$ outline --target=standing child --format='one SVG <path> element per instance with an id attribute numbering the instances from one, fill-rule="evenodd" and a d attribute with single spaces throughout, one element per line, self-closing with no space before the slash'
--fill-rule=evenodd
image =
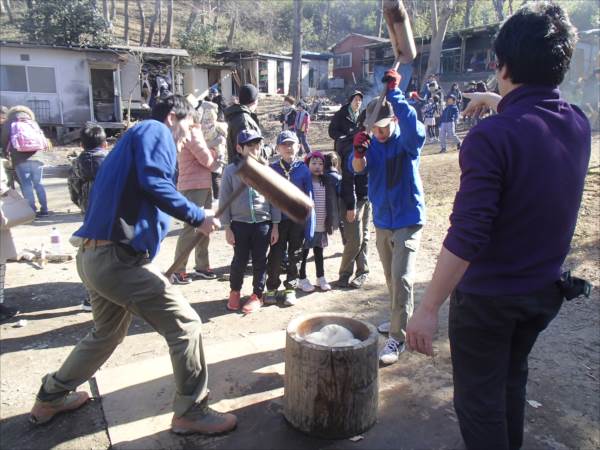
<path id="1" fill-rule="evenodd" d="M 296 303 L 295 289 L 298 282 L 298 266 L 301 259 L 302 248 L 306 231 L 307 238 L 311 238 L 314 231 L 311 221 L 305 229 L 305 224 L 298 224 L 282 213 L 279 228 L 279 239 L 276 244 L 271 247 L 268 260 L 268 266 L 267 291 L 264 300 L 266 304 L 275 304 L 277 300 L 277 291 L 280 285 L 281 266 L 284 254 L 287 250 L 288 258 L 288 263 L 286 267 L 286 279 L 284 283 L 285 289 L 283 295 L 284 305 L 291 306 Z M 270 167 L 293 183 L 308 196 L 312 196 L 312 180 L 310 171 L 302 160 L 297 159 L 299 144 L 298 137 L 291 131 L 287 130 L 280 133 L 277 140 L 277 151 L 281 159 L 273 163 Z"/>
<path id="2" fill-rule="evenodd" d="M 263 294 L 265 282 L 268 246 L 273 245 L 278 241 L 278 229 L 282 214 L 266 198 L 251 187 L 247 186 L 242 192 L 223 213 L 221 219 L 226 231 L 226 242 L 234 247 L 234 254 L 230 270 L 230 292 L 227 308 L 232 311 L 238 311 L 242 305 L 240 300 L 244 274 L 250 255 L 252 259 L 253 275 L 253 293 L 243 307 L 243 313 L 248 314 L 254 312 L 263 305 Z M 258 157 L 263 138 L 259 131 L 252 130 L 244 130 L 239 133 L 237 141 L 238 161 L 242 157 Z M 235 162 L 226 167 L 223 174 L 221 198 L 220 202 L 225 203 L 234 191 L 243 183 L 236 173 L 237 167 Z"/>
<path id="3" fill-rule="evenodd" d="M 427 144 L 432 143 L 436 141 L 436 134 L 435 130 L 436 126 L 435 116 L 436 112 L 436 106 L 432 97 L 430 97 L 427 102 L 423 109 L 424 124 L 427 130 Z"/>
<path id="4" fill-rule="evenodd" d="M 452 95 L 447 96 L 447 104 L 441 116 L 440 141 L 441 148 L 440 153 L 444 153 L 447 151 L 446 146 L 446 142 L 449 137 L 455 141 L 457 150 L 460 150 L 461 141 L 456 134 L 456 124 L 459 118 L 459 110 L 455 103 L 457 99 Z"/>
<path id="5" fill-rule="evenodd" d="M 295 130 L 298 138 L 302 146 L 302 150 L 300 154 L 304 153 L 307 154 L 311 152 L 311 150 L 307 140 L 307 136 L 309 128 L 310 122 L 310 115 L 308 111 L 305 103 L 302 101 L 298 103 L 297 108 L 295 122 Z"/>
<path id="6" fill-rule="evenodd" d="M 286 96 L 284 99 L 284 103 L 280 117 L 280 122 L 282 125 L 282 131 L 287 130 L 294 130 L 295 128 L 296 110 L 294 106 L 295 101 L 294 97 Z"/>
<path id="7" fill-rule="evenodd" d="M 68 186 L 71 199 L 74 204 L 78 206 L 83 214 L 86 212 L 93 183 L 102 163 L 107 155 L 107 144 L 105 131 L 100 125 L 89 122 L 81 129 L 80 136 L 81 146 L 83 150 L 79 156 L 72 163 L 68 177 Z"/>
<path id="8" fill-rule="evenodd" d="M 74 204 L 78 206 L 83 214 L 87 211 L 90 195 L 94 181 L 107 154 L 106 150 L 107 146 L 105 130 L 99 125 L 94 123 L 87 123 L 82 129 L 80 135 L 81 144 L 83 151 L 73 162 L 68 175 L 68 187 L 71 199 Z M 91 312 L 92 308 L 88 294 L 83 301 L 81 305 L 81 309 L 87 312 Z"/>
<path id="9" fill-rule="evenodd" d="M 325 278 L 323 250 L 328 244 L 327 234 L 332 234 L 334 227 L 339 228 L 339 214 L 335 214 L 337 202 L 336 188 L 340 180 L 332 175 L 330 177 L 325 174 L 325 156 L 319 152 L 312 152 L 304 159 L 311 173 L 315 218 L 315 231 L 312 239 L 307 239 L 304 244 L 298 287 L 305 292 L 312 292 L 315 288 L 308 279 L 306 273 L 306 266 L 309 249 L 313 249 L 318 286 L 325 292 L 332 288 Z"/>

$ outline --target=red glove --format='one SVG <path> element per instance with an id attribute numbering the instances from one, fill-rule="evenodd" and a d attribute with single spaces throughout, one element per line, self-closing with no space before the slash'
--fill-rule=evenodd
<path id="1" fill-rule="evenodd" d="M 388 91 L 393 90 L 395 90 L 399 85 L 401 80 L 401 76 L 396 70 L 392 69 L 386 71 L 383 78 L 382 77 L 382 82 L 386 82 Z"/>
<path id="2" fill-rule="evenodd" d="M 367 149 L 370 144 L 370 140 L 369 136 L 365 131 L 361 131 L 354 136 L 353 141 L 354 153 L 354 157 L 358 159 L 363 157 Z"/>

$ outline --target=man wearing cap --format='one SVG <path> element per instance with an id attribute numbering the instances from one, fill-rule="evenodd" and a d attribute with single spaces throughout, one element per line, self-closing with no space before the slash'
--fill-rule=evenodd
<path id="1" fill-rule="evenodd" d="M 335 283 L 338 287 L 345 288 L 349 287 L 360 288 L 367 281 L 369 269 L 367 260 L 369 232 L 369 224 L 371 212 L 371 206 L 368 199 L 368 178 L 366 174 L 356 174 L 349 168 L 349 161 L 352 157 L 352 140 L 355 134 L 360 131 L 361 122 L 364 121 L 364 112 L 360 113 L 363 97 L 362 91 L 354 91 L 350 96 L 348 101 L 334 116 L 329 126 L 329 136 L 335 140 L 334 149 L 339 155 L 342 166 L 342 174 L 341 197 L 345 209 L 342 213 L 343 227 L 342 232 L 344 243 L 344 248 L 339 271 L 339 280 Z M 356 266 L 356 277 L 350 281 Z"/>
<path id="2" fill-rule="evenodd" d="M 380 363 L 385 364 L 395 363 L 404 348 L 407 322 L 413 311 L 413 285 L 416 257 L 420 242 L 422 226 L 425 222 L 425 209 L 423 189 L 418 170 L 421 150 L 425 140 L 425 128 L 418 120 L 414 108 L 409 105 L 398 87 L 401 77 L 395 70 L 388 70 L 382 81 L 387 83 L 387 95 L 375 119 L 372 130 L 373 140 L 364 130 L 354 136 L 354 153 L 350 164 L 356 173 L 368 173 L 369 196 L 373 209 L 373 221 L 376 228 L 376 245 L 384 271 L 391 301 L 391 322 L 380 325 L 379 330 L 383 332 L 389 331 L 389 337 L 380 354 Z M 366 117 L 370 118 L 374 113 L 378 99 L 374 99 L 367 108 Z"/>
<path id="3" fill-rule="evenodd" d="M 253 84 L 246 84 L 240 87 L 239 96 L 239 104 L 232 105 L 226 109 L 224 113 L 226 121 L 228 125 L 227 146 L 228 164 L 234 161 L 237 153 L 236 148 L 236 140 L 241 130 L 254 130 L 260 132 L 260 126 L 258 118 L 256 114 L 256 110 L 258 102 L 258 90 Z"/>

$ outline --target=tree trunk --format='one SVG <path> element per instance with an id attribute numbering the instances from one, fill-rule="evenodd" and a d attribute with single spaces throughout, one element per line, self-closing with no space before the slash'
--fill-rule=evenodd
<path id="1" fill-rule="evenodd" d="M 512 15 L 513 13 L 513 0 L 509 0 L 509 14 Z"/>
<path id="2" fill-rule="evenodd" d="M 142 0 L 138 0 L 136 1 L 138 8 L 140 24 L 140 34 L 139 45 L 143 47 L 145 40 L 145 16 L 142 3 Z"/>
<path id="3" fill-rule="evenodd" d="M 31 10 L 33 8 L 34 4 L 34 0 L 27 0 L 27 6 L 28 10 Z"/>
<path id="4" fill-rule="evenodd" d="M 124 0 L 124 39 L 125 45 L 129 45 L 129 0 Z"/>
<path id="5" fill-rule="evenodd" d="M 504 19 L 504 14 L 503 10 L 504 0 L 493 0 L 494 10 L 495 8 L 496 16 L 498 21 L 503 21 Z"/>
<path id="6" fill-rule="evenodd" d="M 113 21 L 114 21 L 116 14 L 116 0 L 111 0 L 110 13 L 110 20 Z"/>
<path id="7" fill-rule="evenodd" d="M 108 21 L 109 23 L 109 5 L 108 1 L 110 0 L 103 0 L 103 5 L 102 3 L 103 9 L 103 16 L 107 23 Z"/>
<path id="8" fill-rule="evenodd" d="M 292 60 L 289 87 L 289 95 L 299 99 L 302 94 L 301 78 L 302 66 L 301 62 L 302 44 L 302 30 L 301 26 L 302 16 L 302 0 L 294 0 L 294 24 L 293 37 Z"/>
<path id="9" fill-rule="evenodd" d="M 377 420 L 379 382 L 378 377 L 377 332 L 374 326 L 358 320 L 338 315 L 321 313 L 300 317 L 291 321 L 286 332 L 284 388 L 284 416 L 292 426 L 309 435 L 327 439 L 344 439 L 359 435 L 368 430 Z M 349 330 L 361 343 L 333 348 L 308 342 L 303 338 L 308 334 L 319 330 L 328 325 L 339 325 Z"/>
<path id="10" fill-rule="evenodd" d="M 468 28 L 472 26 L 472 11 L 475 1 L 476 0 L 467 0 L 464 18 L 464 28 Z"/>
<path id="11" fill-rule="evenodd" d="M 2 4 L 4 8 L 3 11 L 4 12 L 8 15 L 9 21 L 9 23 L 13 23 L 14 22 L 14 18 L 12 12 L 12 7 L 10 1 L 11 0 L 2 0 Z"/>
<path id="12" fill-rule="evenodd" d="M 233 41 L 235 34 L 238 17 L 237 18 L 238 13 L 237 10 L 232 13 L 231 23 L 229 33 L 227 40 L 227 48 L 231 49 L 232 47 L 233 49 Z"/>
<path id="13" fill-rule="evenodd" d="M 453 0 L 439 0 L 439 4 L 443 6 L 438 17 L 437 8 L 438 0 L 433 0 L 432 9 L 432 26 L 435 18 L 435 31 L 432 36 L 425 78 L 432 74 L 440 72 L 440 67 L 441 53 L 444 39 L 450 19 L 455 9 L 455 4 Z"/>
<path id="14" fill-rule="evenodd" d="M 158 12 L 158 37 L 157 42 L 159 47 L 161 46 L 162 32 L 162 0 L 156 0 L 156 8 Z"/>
<path id="15" fill-rule="evenodd" d="M 380 0 L 378 5 L 377 14 L 377 19 L 376 26 L 377 36 L 380 37 L 382 36 L 383 26 L 383 0 Z"/>
<path id="16" fill-rule="evenodd" d="M 168 48 L 171 44 L 172 35 L 173 19 L 173 0 L 167 0 L 167 22 L 166 27 L 167 25 L 165 36 L 162 45 Z"/>
<path id="17" fill-rule="evenodd" d="M 148 34 L 148 37 L 146 45 L 150 48 L 152 46 L 155 32 L 156 23 L 158 19 L 158 13 L 159 11 L 157 7 L 160 4 L 160 0 L 156 0 L 155 3 L 155 10 L 150 22 Z"/>
<path id="18" fill-rule="evenodd" d="M 331 31 L 331 20 L 330 16 L 331 6 L 331 2 L 328 1 L 327 4 L 326 10 L 326 14 L 327 20 L 326 18 L 325 35 L 323 47 L 323 48 L 327 48 L 329 45 L 329 39 Z"/>
<path id="19" fill-rule="evenodd" d="M 192 7 L 188 21 L 186 25 L 186 32 L 190 32 L 193 28 L 198 16 L 198 11 L 200 10 L 201 6 L 201 0 L 193 0 L 192 3 Z"/>

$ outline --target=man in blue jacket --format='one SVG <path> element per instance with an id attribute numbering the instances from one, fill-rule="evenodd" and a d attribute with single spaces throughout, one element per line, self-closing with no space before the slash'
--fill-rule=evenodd
<path id="1" fill-rule="evenodd" d="M 564 297 L 559 280 L 575 228 L 591 151 L 590 125 L 582 111 L 562 98 L 558 88 L 568 70 L 575 47 L 576 33 L 565 12 L 558 5 L 539 3 L 533 6 L 525 6 L 504 22 L 494 42 L 497 64 L 496 75 L 500 95 L 490 93 L 468 94 L 471 100 L 465 114 L 476 113 L 483 107 L 495 109 L 498 113 L 479 122 L 464 139 L 460 154 L 461 179 L 450 220 L 451 226 L 444 241 L 433 277 L 417 310 L 408 325 L 408 346 L 416 351 L 432 355 L 432 340 L 437 328 L 439 309 L 451 292 L 448 330 L 453 368 L 454 404 L 463 438 L 468 449 L 506 450 L 522 448 L 529 354 L 539 335 L 557 315 Z"/>
<path id="2" fill-rule="evenodd" d="M 138 124 L 125 134 L 104 161 L 94 183 L 83 225 L 75 234 L 81 241 L 77 259 L 78 272 L 90 295 L 94 325 L 92 331 L 77 344 L 58 371 L 45 375 L 29 419 L 35 424 L 48 423 L 56 414 L 80 408 L 88 399 L 87 393 L 74 391 L 78 386 L 90 379 L 125 337 L 134 314 L 144 319 L 165 338 L 169 347 L 176 387 L 172 430 L 177 433 L 196 433 L 211 434 L 229 431 L 236 426 L 236 417 L 231 414 L 219 414 L 207 406 L 207 373 L 201 337 L 201 322 L 197 314 L 176 287 L 172 286 L 152 261 L 168 231 L 171 216 L 197 227 L 197 231 L 208 234 L 219 227 L 219 222 L 209 210 L 204 210 L 188 200 L 176 190 L 174 181 L 176 166 L 177 150 L 190 136 L 192 107 L 182 96 L 170 96 L 154 105 L 152 119 Z"/>
<path id="3" fill-rule="evenodd" d="M 398 87 L 401 77 L 395 70 L 388 70 L 382 80 L 387 83 L 388 92 L 374 124 L 372 131 L 375 139 L 371 140 L 367 132 L 359 132 L 354 139 L 354 154 L 351 162 L 354 173 L 368 173 L 368 193 L 373 209 L 373 220 L 376 230 L 376 245 L 384 271 L 391 301 L 391 322 L 379 326 L 381 332 L 389 331 L 389 337 L 380 354 L 380 363 L 385 364 L 394 364 L 405 347 L 406 325 L 413 311 L 413 284 L 417 251 L 419 247 L 422 227 L 425 222 L 425 209 L 423 189 L 419 173 L 420 154 L 425 140 L 425 128 L 417 119 L 416 111 L 407 102 L 402 92 Z M 377 98 L 367 108 L 366 118 L 372 117 Z"/>

